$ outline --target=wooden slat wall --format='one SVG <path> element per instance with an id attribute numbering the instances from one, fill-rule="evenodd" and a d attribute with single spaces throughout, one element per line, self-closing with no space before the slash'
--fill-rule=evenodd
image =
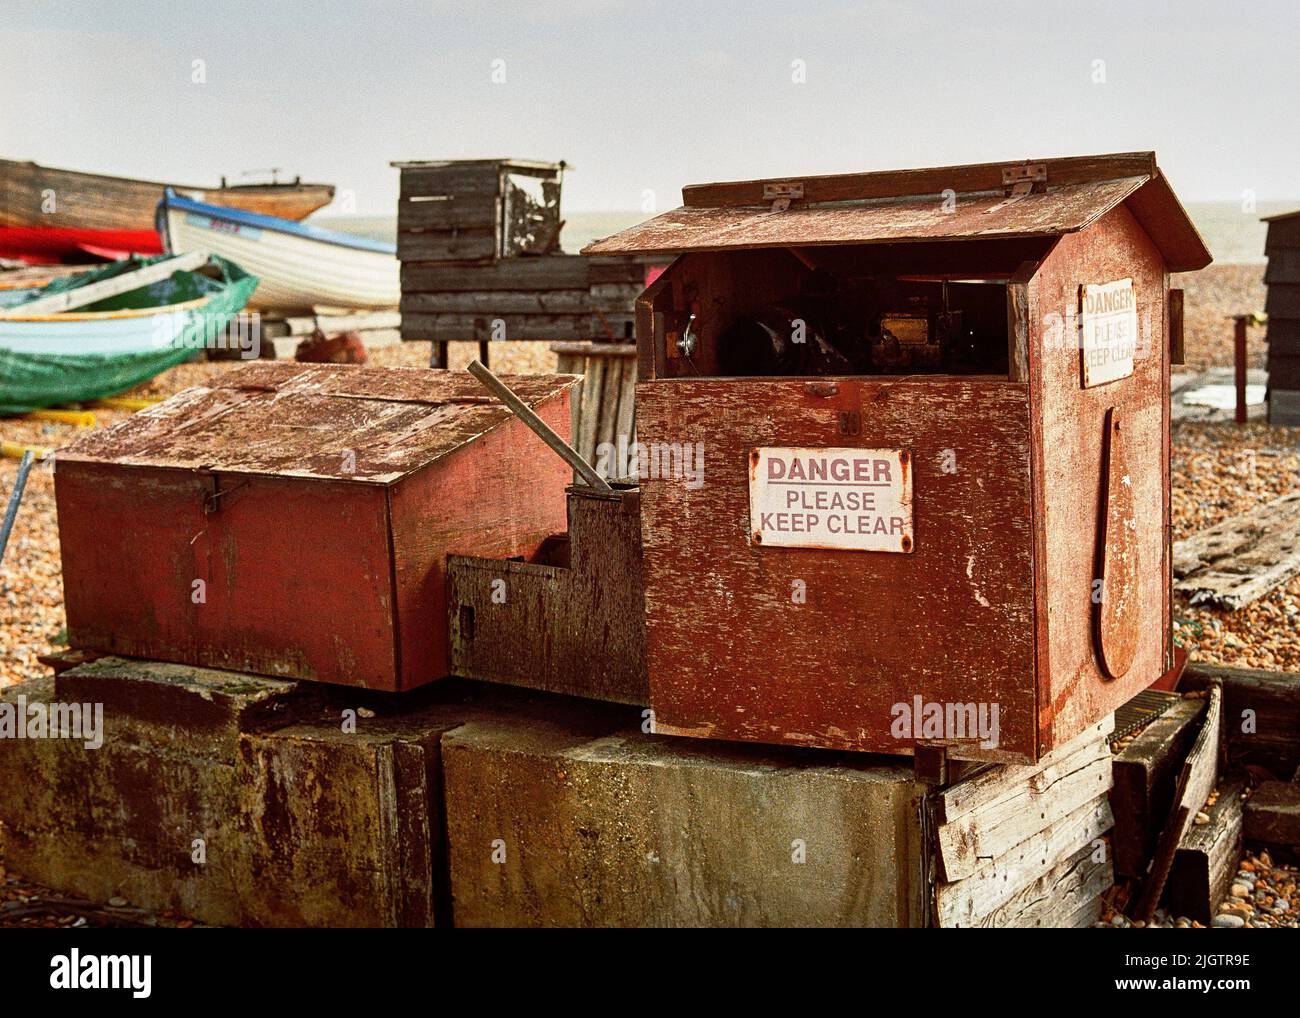
<path id="1" fill-rule="evenodd" d="M 632 339 L 635 301 L 643 288 L 648 259 L 636 257 L 594 259 L 568 254 L 504 257 L 502 248 L 503 178 L 509 166 L 493 163 L 451 164 L 436 166 L 403 166 L 398 211 L 398 256 L 402 264 L 402 339 L 439 342 L 503 339 L 508 341 L 627 340 Z"/>
<path id="2" fill-rule="evenodd" d="M 559 374 L 583 374 L 582 394 L 572 401 L 572 431 L 575 447 L 590 462 L 598 462 L 597 449 L 603 443 L 615 448 L 623 435 L 629 448 L 635 440 L 636 349 L 633 344 L 584 342 L 554 344 L 551 349 L 557 354 Z"/>
<path id="3" fill-rule="evenodd" d="M 1267 333 L 1269 382 L 1270 387 L 1269 416 L 1270 423 L 1283 426 L 1300 426 L 1300 216 L 1269 222 L 1266 244 L 1268 263 L 1265 278 L 1267 293 L 1265 309 L 1268 315 Z"/>
<path id="4" fill-rule="evenodd" d="M 1109 847 L 1097 845 L 1114 822 L 1107 796 L 1111 786 L 1111 757 L 1107 739 L 1113 728 L 1113 714 L 1033 765 L 991 765 L 932 795 L 928 806 L 934 821 L 938 869 L 934 914 L 938 926 L 1088 926 L 1101 912 L 1101 897 L 1114 883 Z"/>

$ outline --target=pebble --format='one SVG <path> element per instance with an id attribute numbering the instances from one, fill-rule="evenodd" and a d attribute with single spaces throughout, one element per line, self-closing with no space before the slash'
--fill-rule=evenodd
<path id="1" fill-rule="evenodd" d="M 113 897 L 109 899 L 107 904 L 111 907 L 120 908 L 127 906 L 128 903 L 126 899 L 119 897 Z"/>
<path id="2" fill-rule="evenodd" d="M 1240 916 L 1229 913 L 1222 913 L 1214 917 L 1211 924 L 1213 927 L 1226 928 L 1242 928 L 1245 924 L 1244 919 Z"/>
<path id="3" fill-rule="evenodd" d="M 1194 824 L 1198 826 L 1206 825 L 1210 823 L 1210 818 L 1208 814 L 1202 811 L 1198 811 L 1195 816 L 1194 820 Z"/>
<path id="4" fill-rule="evenodd" d="M 1244 884 L 1236 883 L 1231 886 L 1230 892 L 1231 896 L 1239 898 L 1246 897 L 1250 895 L 1252 891 L 1251 887 Z"/>

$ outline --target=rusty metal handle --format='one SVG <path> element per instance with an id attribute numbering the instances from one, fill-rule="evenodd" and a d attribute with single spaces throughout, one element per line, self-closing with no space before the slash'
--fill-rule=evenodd
<path id="1" fill-rule="evenodd" d="M 600 491 L 613 492 L 612 488 L 579 453 L 568 444 L 508 387 L 478 360 L 474 358 L 466 369 L 498 398 L 554 451 L 562 458 L 592 487 Z"/>

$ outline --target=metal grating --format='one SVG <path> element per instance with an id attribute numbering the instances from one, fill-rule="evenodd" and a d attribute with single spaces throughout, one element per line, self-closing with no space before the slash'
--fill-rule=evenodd
<path id="1" fill-rule="evenodd" d="M 1117 709 L 1115 715 L 1115 728 L 1109 739 L 1112 745 L 1153 721 L 1167 711 L 1172 704 L 1181 698 L 1178 693 L 1151 689 L 1147 689 L 1140 692 Z"/>

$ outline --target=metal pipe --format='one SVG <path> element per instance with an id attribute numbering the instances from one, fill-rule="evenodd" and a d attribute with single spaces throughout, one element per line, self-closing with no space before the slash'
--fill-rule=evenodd
<path id="1" fill-rule="evenodd" d="M 9 499 L 3 523 L 0 527 L 0 561 L 2 561 L 10 534 L 14 524 L 29 472 L 34 459 L 32 451 L 28 450 L 24 454 L 19 466 L 15 483 Z"/>
<path id="2" fill-rule="evenodd" d="M 559 455 L 592 487 L 600 491 L 611 492 L 612 488 L 576 450 L 566 442 L 508 387 L 476 358 L 469 363 L 467 370 L 498 398 L 554 451 Z"/>

